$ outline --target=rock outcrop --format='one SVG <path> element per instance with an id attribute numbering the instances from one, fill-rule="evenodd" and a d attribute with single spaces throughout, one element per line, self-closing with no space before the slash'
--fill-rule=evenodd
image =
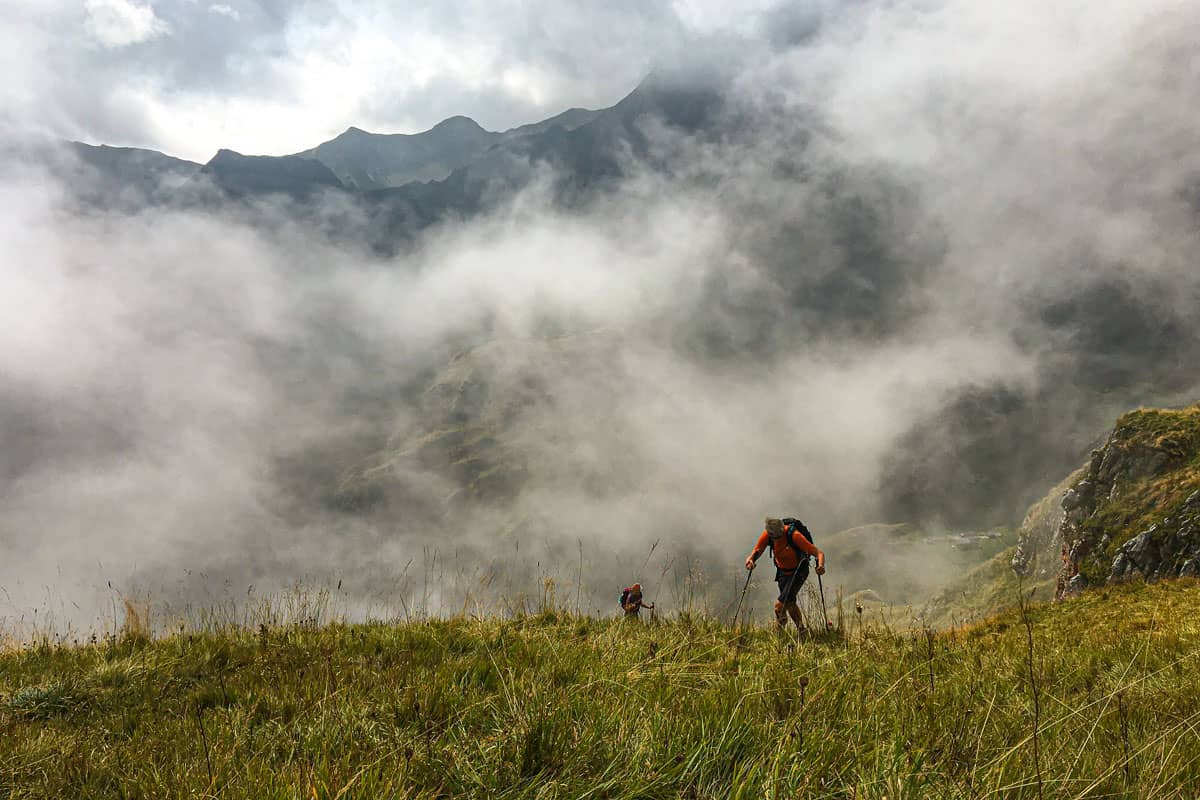
<path id="1" fill-rule="evenodd" d="M 1082 477 L 1069 487 L 1062 498 L 1063 517 L 1057 535 L 1061 542 L 1062 562 L 1056 595 L 1060 598 L 1077 593 L 1088 586 L 1120 581 L 1140 576 L 1147 580 L 1200 573 L 1200 405 L 1181 410 L 1143 410 L 1124 415 L 1102 448 L 1094 451 Z"/>
<path id="2" fill-rule="evenodd" d="M 1065 515 L 1061 503 L 1064 493 L 1085 475 L 1085 468 L 1079 468 L 1054 488 L 1041 500 L 1029 508 L 1018 531 L 1018 542 L 1011 560 L 1012 571 L 1018 578 L 1039 581 L 1054 580 L 1061 566 L 1061 525 Z"/>

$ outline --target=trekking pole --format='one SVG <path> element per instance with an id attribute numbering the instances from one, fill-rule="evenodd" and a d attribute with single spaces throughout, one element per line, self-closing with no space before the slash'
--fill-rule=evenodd
<path id="1" fill-rule="evenodd" d="M 747 577 L 740 596 L 735 613 L 734 625 L 737 624 L 740 614 L 740 610 L 749 585 L 750 580 L 752 576 L 753 569 L 747 569 Z"/>
<path id="2" fill-rule="evenodd" d="M 817 576 L 822 609 L 823 618 L 825 625 L 825 633 L 829 631 L 830 626 L 827 615 L 825 599 L 820 572 Z"/>

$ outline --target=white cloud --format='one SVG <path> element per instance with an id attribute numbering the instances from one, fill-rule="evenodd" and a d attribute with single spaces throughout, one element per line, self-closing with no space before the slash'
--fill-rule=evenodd
<path id="1" fill-rule="evenodd" d="M 85 0 L 88 30 L 104 47 L 119 48 L 147 41 L 169 33 L 170 27 L 154 13 L 153 8 L 127 0 Z"/>
<path id="2" fill-rule="evenodd" d="M 226 16 L 234 20 L 240 20 L 240 13 L 229 5 L 225 4 L 214 4 L 209 7 L 210 11 L 215 14 Z"/>
<path id="3" fill-rule="evenodd" d="M 708 33 L 731 30 L 747 33 L 755 28 L 759 19 L 758 15 L 776 5 L 776 0 L 745 0 L 736 4 L 730 4 L 722 0 L 673 0 L 671 5 L 680 20 L 694 30 Z"/>

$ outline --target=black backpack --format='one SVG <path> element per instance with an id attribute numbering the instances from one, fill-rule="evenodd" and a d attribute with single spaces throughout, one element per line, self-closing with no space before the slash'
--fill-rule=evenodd
<path id="1" fill-rule="evenodd" d="M 782 518 L 781 521 L 785 528 L 785 534 L 784 539 L 796 554 L 798 561 L 798 568 L 808 566 L 811 556 L 798 548 L 793 539 L 792 535 L 794 531 L 798 531 L 807 539 L 810 544 L 815 544 L 811 531 L 807 527 L 801 520 L 794 518 Z M 772 545 L 772 552 L 774 558 L 774 549 Z"/>

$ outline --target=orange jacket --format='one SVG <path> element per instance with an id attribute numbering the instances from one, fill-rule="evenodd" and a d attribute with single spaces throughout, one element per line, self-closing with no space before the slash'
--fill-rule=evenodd
<path id="1" fill-rule="evenodd" d="M 772 553 L 775 565 L 779 569 L 790 572 L 798 567 L 799 561 L 796 551 L 781 539 L 776 547 L 772 548 Z M 792 530 L 790 534 L 794 542 L 799 550 L 818 559 L 818 565 L 823 566 L 824 559 L 821 551 L 808 541 L 806 537 L 798 531 Z M 751 555 L 756 560 L 763 551 L 767 549 L 769 542 L 768 532 L 764 528 Z"/>

